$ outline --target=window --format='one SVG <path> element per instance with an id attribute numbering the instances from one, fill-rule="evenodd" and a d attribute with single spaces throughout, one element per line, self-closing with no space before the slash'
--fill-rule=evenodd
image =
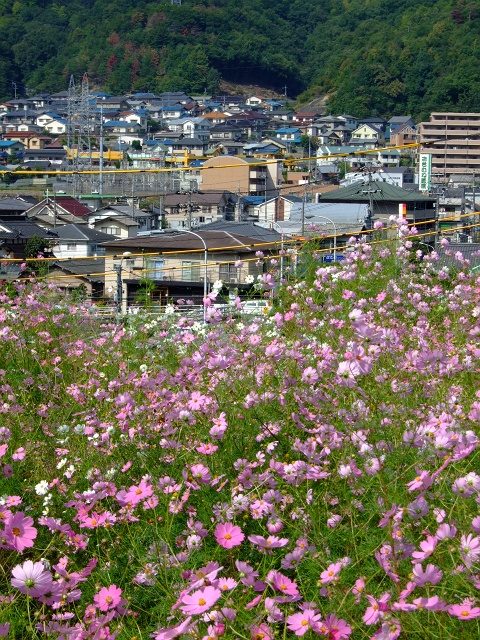
<path id="1" fill-rule="evenodd" d="M 101 227 L 100 230 L 101 231 L 107 234 L 114 235 L 120 235 L 120 228 L 115 226 L 104 226 L 106 227 Z"/>
<path id="2" fill-rule="evenodd" d="M 196 261 L 182 261 L 182 279 L 186 281 L 198 281 L 201 279 L 200 268 L 200 262 Z"/>
<path id="3" fill-rule="evenodd" d="M 225 282 L 236 282 L 237 278 L 237 268 L 232 264 L 219 264 L 219 279 Z"/>
<path id="4" fill-rule="evenodd" d="M 164 269 L 165 263 L 164 259 L 153 259 L 149 262 L 148 277 L 157 280 L 164 279 L 165 275 Z"/>
<path id="5" fill-rule="evenodd" d="M 67 250 L 72 250 L 72 251 L 76 250 L 77 246 L 77 244 L 75 243 L 67 243 Z"/>

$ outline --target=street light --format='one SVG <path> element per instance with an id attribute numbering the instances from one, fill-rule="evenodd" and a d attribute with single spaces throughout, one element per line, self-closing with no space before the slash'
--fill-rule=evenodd
<path id="1" fill-rule="evenodd" d="M 117 275 L 116 291 L 117 305 L 117 313 L 120 315 L 122 311 L 123 293 L 122 270 L 123 264 L 123 260 L 127 257 L 131 255 L 131 252 L 127 251 L 123 253 L 123 254 L 118 265 L 114 265 L 114 269 Z"/>
<path id="2" fill-rule="evenodd" d="M 280 269 L 280 279 L 283 280 L 284 274 L 284 256 L 283 258 L 284 250 L 284 231 L 277 221 L 271 221 L 270 224 L 273 229 L 275 224 L 279 228 L 281 235 L 281 248 Z"/>
<path id="3" fill-rule="evenodd" d="M 188 230 L 182 229 L 179 233 L 191 234 L 198 238 L 202 243 L 204 247 L 204 291 L 203 314 L 203 318 L 204 324 L 206 321 L 206 303 L 205 301 L 207 297 L 207 285 L 208 271 L 207 267 L 208 253 L 206 244 L 204 240 L 200 235 L 195 232 Z"/>
<path id="4" fill-rule="evenodd" d="M 321 218 L 327 221 L 333 225 L 334 229 L 333 253 L 334 261 L 336 261 L 337 245 L 337 236 L 338 234 L 336 224 L 331 219 L 324 216 L 318 215 L 316 214 L 311 216 L 311 218 Z"/>

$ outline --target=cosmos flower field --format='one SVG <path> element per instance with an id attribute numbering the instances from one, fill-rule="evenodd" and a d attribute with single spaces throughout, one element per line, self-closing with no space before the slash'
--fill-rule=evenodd
<path id="1" fill-rule="evenodd" d="M 100 322 L 87 307 L 68 305 L 52 287 L 31 281 L 0 290 L 0 637 L 27 638 L 162 640 L 173 638 L 266 640 L 293 638 L 480 638 L 480 456 L 480 278 L 460 256 L 451 255 L 451 265 L 442 267 L 435 252 L 422 257 L 408 238 L 390 245 L 353 244 L 343 263 L 325 267 L 310 250 L 290 279 L 277 288 L 278 264 L 266 262 L 265 295 L 274 295 L 269 316 L 243 318 L 211 316 L 207 326 L 173 314 L 155 319 L 138 314 L 119 324 Z"/>

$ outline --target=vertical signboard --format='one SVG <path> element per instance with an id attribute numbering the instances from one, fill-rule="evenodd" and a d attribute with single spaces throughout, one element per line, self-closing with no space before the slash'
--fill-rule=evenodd
<path id="1" fill-rule="evenodd" d="M 399 218 L 406 220 L 407 214 L 407 205 L 404 203 L 399 203 Z"/>
<path id="2" fill-rule="evenodd" d="M 430 191 L 431 175 L 431 164 L 432 166 L 431 154 L 419 154 L 419 191 Z"/>

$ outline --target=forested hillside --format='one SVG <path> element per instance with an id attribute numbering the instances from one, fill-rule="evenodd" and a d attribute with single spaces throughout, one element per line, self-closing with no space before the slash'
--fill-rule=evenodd
<path id="1" fill-rule="evenodd" d="M 32 91 L 57 91 L 67 88 L 70 74 L 80 75 L 86 70 L 95 85 L 116 94 L 132 91 L 184 90 L 191 93 L 213 92 L 221 79 L 275 88 L 306 101 L 318 95 L 329 94 L 329 110 L 351 112 L 356 115 L 406 113 L 421 117 L 436 109 L 478 110 L 480 106 L 480 0 L 342 0 L 184 0 L 180 6 L 166 2 L 114 0 L 0 0 L 0 21 L 3 38 L 0 44 L 0 96 L 5 99 L 13 95 L 13 82 Z"/>

